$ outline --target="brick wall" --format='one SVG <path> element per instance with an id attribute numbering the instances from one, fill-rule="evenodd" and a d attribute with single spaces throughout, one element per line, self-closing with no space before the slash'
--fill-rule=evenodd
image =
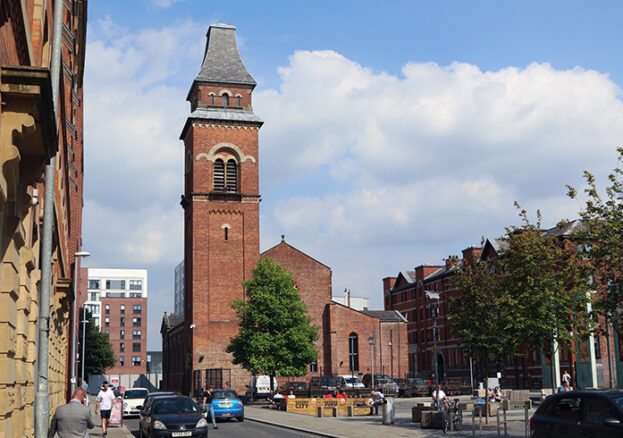
<path id="1" fill-rule="evenodd" d="M 278 263 L 282 264 L 286 270 L 292 273 L 301 297 L 308 310 L 308 314 L 319 328 L 319 338 L 316 344 L 316 348 L 319 353 L 319 361 L 318 374 L 322 373 L 323 357 L 324 334 L 322 328 L 322 318 L 325 306 L 331 301 L 331 283 L 332 273 L 330 268 L 282 241 L 280 244 L 262 253 L 261 257 L 267 257 Z"/>
<path id="2" fill-rule="evenodd" d="M 107 369 L 105 374 L 142 374 L 146 372 L 147 331 L 147 298 L 101 298 L 101 330 L 108 333 L 115 357 L 116 365 Z M 133 365 L 134 356 L 142 358 L 138 367 Z M 141 305 L 141 313 L 134 313 L 134 305 Z M 140 325 L 136 326 L 132 323 L 134 318 L 140 318 Z M 135 339 L 133 332 L 140 330 L 140 338 Z M 138 344 L 140 351 L 134 352 L 133 344 Z M 120 357 L 124 357 L 124 366 L 120 362 Z M 109 318 L 109 325 L 106 327 L 106 318 Z M 122 314 L 122 305 L 126 307 Z M 109 306 L 108 313 L 106 313 L 106 306 Z M 121 344 L 123 344 L 123 351 L 122 351 Z"/>

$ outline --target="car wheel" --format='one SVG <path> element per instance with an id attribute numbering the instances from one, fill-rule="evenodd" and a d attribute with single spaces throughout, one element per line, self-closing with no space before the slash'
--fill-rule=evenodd
<path id="1" fill-rule="evenodd" d="M 238 415 L 237 419 L 239 422 L 243 422 L 244 420 L 244 414 L 239 416 Z"/>

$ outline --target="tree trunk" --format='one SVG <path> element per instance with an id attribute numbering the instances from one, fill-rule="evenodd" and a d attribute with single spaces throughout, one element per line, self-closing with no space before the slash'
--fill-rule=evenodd
<path id="1" fill-rule="evenodd" d="M 610 339 L 610 324 L 607 318 L 606 321 L 606 330 L 607 352 L 608 360 L 609 382 L 609 388 L 614 388 L 614 370 L 615 366 L 613 366 L 613 359 L 611 350 Z"/>

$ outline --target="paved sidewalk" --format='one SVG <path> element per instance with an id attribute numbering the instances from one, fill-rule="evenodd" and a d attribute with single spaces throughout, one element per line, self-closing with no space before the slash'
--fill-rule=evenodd
<path id="1" fill-rule="evenodd" d="M 93 422 L 96 424 L 95 428 L 89 430 L 90 437 L 103 437 L 103 431 L 101 427 L 101 421 L 100 416 L 95 414 L 95 396 L 89 396 L 90 405 Z M 133 438 L 133 436 L 128 430 L 125 426 L 109 426 L 108 431 L 106 438 Z"/>
<path id="2" fill-rule="evenodd" d="M 312 416 L 269 409 L 267 407 L 250 405 L 245 407 L 245 417 L 249 420 L 261 422 L 332 438 L 372 438 L 385 437 L 400 438 L 453 436 L 466 438 L 472 436 L 471 412 L 464 412 L 463 427 L 461 431 L 454 431 L 444 435 L 442 430 L 422 429 L 419 423 L 411 422 L 410 407 L 416 405 L 416 400 L 402 399 L 395 403 L 396 408 L 395 425 L 382 425 L 382 415 L 377 416 L 339 417 L 329 417 L 319 418 Z M 524 427 L 525 423 L 523 410 L 508 411 L 508 437 L 521 438 L 525 436 Z M 484 425 L 481 433 L 477 422 L 475 437 L 498 437 L 496 418 L 491 418 L 488 425 Z M 502 428 L 501 434 L 503 438 L 504 433 Z M 533 413 L 531 409 L 529 416 Z"/>

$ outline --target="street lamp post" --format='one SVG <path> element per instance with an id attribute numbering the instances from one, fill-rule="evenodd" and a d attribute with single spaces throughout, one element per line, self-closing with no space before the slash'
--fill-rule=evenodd
<path id="1" fill-rule="evenodd" d="M 435 377 L 435 388 L 436 386 L 435 401 L 439 409 L 438 397 L 439 393 L 439 375 L 438 370 L 437 347 L 437 327 L 436 322 L 437 316 L 437 312 L 439 305 L 439 293 L 434 291 L 425 291 L 427 298 L 431 300 L 437 300 L 437 302 L 432 302 L 427 306 L 432 310 L 433 330 L 433 362 Z"/>
<path id="2" fill-rule="evenodd" d="M 81 365 L 81 376 L 82 382 L 84 382 L 85 374 L 85 343 L 86 323 L 87 325 L 88 321 L 86 318 L 86 312 L 83 308 L 83 318 L 81 322 L 83 324 L 82 343 Z"/>
<path id="3" fill-rule="evenodd" d="M 371 335 L 368 339 L 368 342 L 371 348 L 371 389 L 375 388 L 374 382 L 375 384 L 374 365 L 374 353 L 375 337 Z"/>
<path id="4" fill-rule="evenodd" d="M 87 257 L 91 254 L 85 251 L 75 252 L 74 271 L 74 280 L 73 289 L 74 295 L 73 314 L 71 330 L 72 338 L 71 336 L 72 344 L 71 367 L 72 372 L 71 385 L 71 389 L 72 395 L 75 390 L 77 385 L 77 376 L 76 349 L 77 337 L 76 333 L 77 323 L 77 319 L 78 285 L 77 287 L 78 279 L 78 260 L 82 257 Z"/>

